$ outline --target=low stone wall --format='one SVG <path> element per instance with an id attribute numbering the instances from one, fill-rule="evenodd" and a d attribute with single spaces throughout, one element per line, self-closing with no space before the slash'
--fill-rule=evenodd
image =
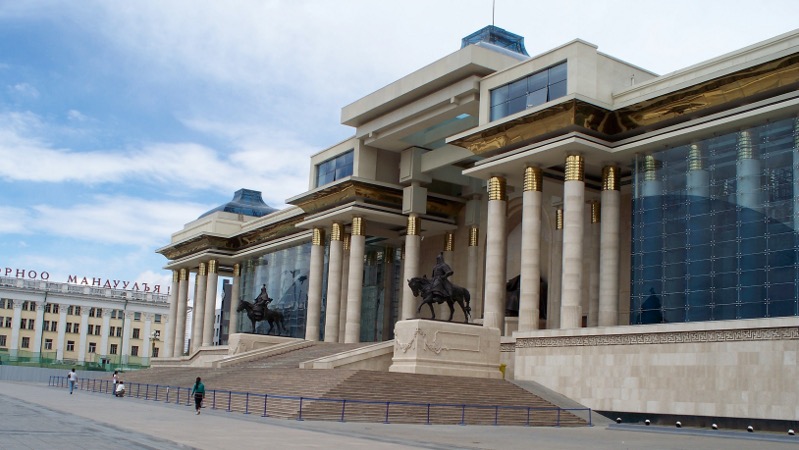
<path id="1" fill-rule="evenodd" d="M 596 410 L 640 413 L 782 420 L 795 420 L 799 415 L 799 372 L 797 368 L 797 352 L 799 348 L 799 317 L 784 318 L 609 327 L 566 330 L 541 330 L 516 334 L 514 378 L 518 380 L 531 380 Z"/>

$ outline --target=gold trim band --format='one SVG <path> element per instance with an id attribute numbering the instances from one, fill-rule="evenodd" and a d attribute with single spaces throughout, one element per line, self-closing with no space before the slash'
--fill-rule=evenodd
<path id="1" fill-rule="evenodd" d="M 237 263 L 233 265 L 233 277 L 240 277 L 241 267 L 239 263 Z"/>
<path id="2" fill-rule="evenodd" d="M 324 245 L 324 230 L 320 228 L 313 228 L 312 243 L 312 245 L 320 246 Z"/>
<path id="3" fill-rule="evenodd" d="M 497 176 L 492 176 L 488 181 L 488 201 L 497 200 L 506 200 L 506 182 L 505 178 Z"/>
<path id="4" fill-rule="evenodd" d="M 419 235 L 420 229 L 420 218 L 415 215 L 409 215 L 407 221 L 407 227 L 406 234 L 412 236 Z"/>
<path id="5" fill-rule="evenodd" d="M 451 252 L 454 250 L 454 233 L 452 232 L 446 232 L 445 235 L 444 251 Z"/>
<path id="6" fill-rule="evenodd" d="M 218 271 L 218 261 L 216 260 L 209 260 L 208 265 L 208 273 L 211 274 L 216 274 Z"/>
<path id="7" fill-rule="evenodd" d="M 601 219 L 601 210 L 600 203 L 597 201 L 592 201 L 591 204 L 591 223 L 594 224 L 600 223 Z"/>
<path id="8" fill-rule="evenodd" d="M 540 167 L 529 166 L 525 168 L 524 176 L 523 189 L 525 192 L 530 191 L 542 192 L 542 172 Z"/>
<path id="9" fill-rule="evenodd" d="M 198 271 L 198 276 L 206 276 L 207 274 L 207 268 L 206 263 L 202 262 L 199 264 Z"/>
<path id="10" fill-rule="evenodd" d="M 479 228 L 475 226 L 474 226 L 470 228 L 469 233 L 469 241 L 468 246 L 471 247 L 476 247 L 478 246 L 479 238 Z"/>
<path id="11" fill-rule="evenodd" d="M 341 224 L 336 222 L 334 222 L 331 227 L 331 235 L 330 237 L 331 241 L 340 241 L 342 240 L 342 236 L 343 228 Z"/>
<path id="12" fill-rule="evenodd" d="M 363 218 L 357 216 L 352 218 L 351 231 L 352 236 L 364 236 L 364 229 Z"/>
<path id="13" fill-rule="evenodd" d="M 644 181 L 656 181 L 656 161 L 653 155 L 646 155 L 644 162 Z"/>
<path id="14" fill-rule="evenodd" d="M 188 279 L 188 272 L 185 268 L 181 268 L 180 271 L 179 281 L 187 281 Z"/>
<path id="15" fill-rule="evenodd" d="M 179 281 L 179 273 L 181 273 L 177 270 L 172 270 L 173 276 L 173 282 L 175 282 Z"/>
<path id="16" fill-rule="evenodd" d="M 569 155 L 566 157 L 565 166 L 564 181 L 584 181 L 584 158 L 580 155 Z"/>
<path id="17" fill-rule="evenodd" d="M 748 130 L 743 130 L 739 132 L 738 141 L 738 160 L 749 159 L 754 159 L 754 151 L 752 131 Z"/>
<path id="18" fill-rule="evenodd" d="M 701 144 L 697 143 L 689 145 L 688 160 L 688 167 L 689 171 L 703 170 L 702 149 Z"/>
<path id="19" fill-rule="evenodd" d="M 563 228 L 563 209 L 561 208 L 557 208 L 555 212 L 555 229 L 558 230 L 562 230 Z"/>
<path id="20" fill-rule="evenodd" d="M 602 190 L 611 190 L 618 191 L 620 183 L 620 176 L 619 167 L 611 165 L 612 166 L 604 166 L 602 170 L 602 177 L 603 179 Z"/>

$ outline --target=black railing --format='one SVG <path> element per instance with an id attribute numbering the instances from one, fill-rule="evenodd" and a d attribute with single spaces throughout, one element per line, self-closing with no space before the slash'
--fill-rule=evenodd
<path id="1" fill-rule="evenodd" d="M 337 420 L 345 423 L 349 413 L 352 421 L 380 421 L 385 424 L 398 423 L 440 424 L 444 423 L 463 425 L 512 424 L 528 426 L 562 426 L 562 412 L 574 412 L 585 411 L 588 415 L 586 426 L 592 426 L 592 410 L 588 408 L 574 408 L 459 404 L 427 403 L 324 398 L 216 390 L 210 390 L 210 409 L 223 409 L 228 412 L 239 411 L 245 414 L 260 413 L 262 417 L 276 416 L 289 418 L 294 417 L 298 420 Z M 168 385 L 133 383 L 126 383 L 126 395 L 149 400 L 192 406 L 191 388 Z M 78 379 L 75 389 L 112 395 L 114 389 L 112 379 Z M 51 376 L 47 385 L 62 388 L 68 387 L 67 376 Z M 569 425 L 578 425 L 579 417 L 576 421 L 570 421 Z"/>

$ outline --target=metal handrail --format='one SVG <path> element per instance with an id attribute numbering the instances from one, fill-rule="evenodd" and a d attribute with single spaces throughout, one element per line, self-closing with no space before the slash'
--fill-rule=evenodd
<path id="1" fill-rule="evenodd" d="M 211 398 L 211 409 L 219 409 L 218 405 L 225 407 L 227 412 L 233 412 L 232 404 L 234 396 L 245 404 L 243 414 L 250 414 L 263 406 L 261 417 L 269 417 L 267 408 L 269 400 L 283 400 L 296 401 L 298 406 L 296 421 L 303 421 L 303 406 L 309 402 L 330 403 L 342 403 L 338 421 L 345 422 L 347 405 L 386 405 L 382 423 L 390 424 L 391 407 L 415 407 L 426 408 L 426 419 L 423 423 L 431 426 L 431 408 L 447 408 L 459 410 L 461 417 L 459 425 L 468 425 L 467 411 L 494 410 L 494 426 L 500 426 L 500 411 L 515 411 L 527 414 L 524 426 L 546 426 L 531 420 L 533 413 L 553 411 L 557 413 L 555 421 L 550 426 L 561 426 L 561 412 L 588 411 L 588 420 L 586 426 L 592 426 L 592 408 L 563 408 L 556 406 L 549 407 L 486 405 L 455 403 L 422 403 L 416 402 L 325 398 L 219 390 L 210 390 Z M 178 386 L 141 383 L 127 383 L 126 395 L 156 401 L 162 400 L 167 403 L 191 405 L 191 388 Z M 113 392 L 112 380 L 104 379 L 82 379 L 77 382 L 76 389 L 109 394 L 109 389 Z M 54 375 L 49 377 L 48 386 L 64 388 L 68 386 L 67 377 Z M 218 398 L 223 404 L 218 403 Z"/>

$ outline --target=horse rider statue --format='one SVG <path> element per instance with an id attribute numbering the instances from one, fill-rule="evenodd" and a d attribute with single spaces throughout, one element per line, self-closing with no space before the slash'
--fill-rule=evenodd
<path id="1" fill-rule="evenodd" d="M 261 316 L 264 317 L 269 304 L 273 299 L 269 298 L 268 293 L 267 295 L 266 285 L 264 284 L 261 289 L 260 294 L 255 299 L 254 303 L 253 308 L 255 312 L 260 312 Z"/>
<path id="2" fill-rule="evenodd" d="M 448 279 L 454 273 L 452 269 L 444 260 L 443 252 L 440 252 L 436 259 L 436 264 L 433 269 L 432 274 L 432 280 L 431 293 L 433 298 L 438 297 L 439 303 L 452 298 L 452 282 Z"/>

